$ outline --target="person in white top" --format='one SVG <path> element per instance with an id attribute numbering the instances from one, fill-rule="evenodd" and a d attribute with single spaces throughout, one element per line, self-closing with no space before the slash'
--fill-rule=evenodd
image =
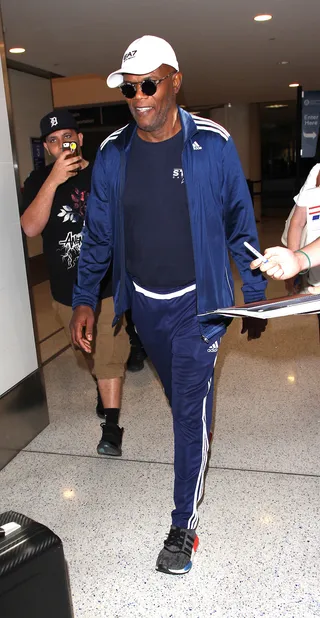
<path id="1" fill-rule="evenodd" d="M 258 268 L 272 278 L 289 282 L 288 291 L 294 292 L 294 282 L 297 275 L 307 276 L 308 288 L 303 291 L 315 294 L 320 294 L 320 164 L 316 164 L 311 170 L 306 181 L 298 195 L 294 198 L 296 207 L 289 224 L 287 242 L 288 248 L 278 246 L 267 248 L 263 254 L 267 261 L 262 262 L 260 258 L 251 262 L 250 266 L 251 270 Z M 305 240 L 302 244 L 302 237 L 307 226 L 306 234 L 304 234 Z"/>
<path id="2" fill-rule="evenodd" d="M 288 248 L 294 252 L 298 250 L 302 245 L 310 243 L 320 237 L 320 164 L 316 164 L 311 170 L 305 183 L 298 194 L 294 197 L 295 207 L 288 230 L 287 244 Z M 289 294 L 300 292 L 308 285 L 315 286 L 320 285 L 320 267 L 312 267 L 305 276 L 301 278 L 301 284 L 297 288 L 297 280 L 294 276 L 286 281 L 286 288 Z M 306 242 L 301 242 L 303 234 Z"/>

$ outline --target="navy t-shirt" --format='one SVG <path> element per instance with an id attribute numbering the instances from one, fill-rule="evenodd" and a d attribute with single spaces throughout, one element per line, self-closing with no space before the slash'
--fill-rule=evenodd
<path id="1" fill-rule="evenodd" d="M 128 162 L 124 198 L 124 212 L 126 268 L 133 278 L 143 286 L 154 288 L 169 288 L 183 286 L 195 281 L 195 270 L 189 213 L 182 164 L 183 137 L 181 131 L 171 139 L 160 142 L 152 142 L 144 141 L 136 134 L 133 141 Z"/>

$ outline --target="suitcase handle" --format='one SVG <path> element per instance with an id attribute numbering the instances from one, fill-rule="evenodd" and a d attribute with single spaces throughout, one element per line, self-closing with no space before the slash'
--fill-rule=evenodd
<path id="1" fill-rule="evenodd" d="M 8 536 L 8 535 L 21 529 L 21 525 L 18 524 L 14 522 L 10 522 L 6 524 L 3 524 L 0 528 L 0 538 L 2 538 Z"/>

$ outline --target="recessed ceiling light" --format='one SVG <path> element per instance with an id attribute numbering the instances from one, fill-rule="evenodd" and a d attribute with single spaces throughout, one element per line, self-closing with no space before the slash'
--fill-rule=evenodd
<path id="1" fill-rule="evenodd" d="M 298 83 L 293 83 L 289 84 L 290 89 L 291 88 L 294 88 L 299 87 L 300 84 Z"/>
<path id="2" fill-rule="evenodd" d="M 282 61 L 277 62 L 278 65 L 285 65 L 289 64 L 289 61 L 284 60 Z"/>
<path id="3" fill-rule="evenodd" d="M 265 108 L 270 109 L 275 109 L 284 108 L 288 107 L 288 104 L 284 104 L 278 103 L 280 104 L 275 104 L 265 105 Z"/>
<path id="4" fill-rule="evenodd" d="M 10 48 L 9 51 L 11 53 L 17 54 L 24 53 L 26 51 L 25 48 L 20 47 L 16 47 L 14 48 Z"/>
<path id="5" fill-rule="evenodd" d="M 254 18 L 255 21 L 261 22 L 268 21 L 272 19 L 272 15 L 268 14 L 259 14 L 261 15 L 256 15 Z"/>

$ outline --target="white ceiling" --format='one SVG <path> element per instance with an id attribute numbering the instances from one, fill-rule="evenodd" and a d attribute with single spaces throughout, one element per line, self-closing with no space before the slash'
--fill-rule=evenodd
<path id="1" fill-rule="evenodd" d="M 7 50 L 13 46 L 24 46 L 27 51 L 22 56 L 6 55 L 27 64 L 63 75 L 94 73 L 105 75 L 119 67 L 123 52 L 131 41 L 145 33 L 165 37 L 175 48 L 184 76 L 183 84 L 185 103 L 190 106 L 217 104 L 242 101 L 271 101 L 295 98 L 295 91 L 287 87 L 290 82 L 300 82 L 305 89 L 320 89 L 320 0 L 83 0 L 1 0 Z M 257 24 L 252 17 L 259 13 L 271 13 L 274 20 Z M 289 60 L 286 66 L 277 65 L 280 60 Z"/>

